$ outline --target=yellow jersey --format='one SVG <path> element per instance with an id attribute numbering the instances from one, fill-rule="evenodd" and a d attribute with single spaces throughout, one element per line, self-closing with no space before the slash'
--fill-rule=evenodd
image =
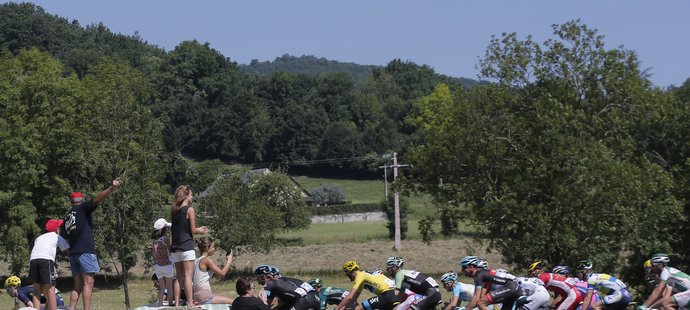
<path id="1" fill-rule="evenodd" d="M 355 277 L 354 282 L 353 288 L 357 289 L 357 292 L 360 293 L 364 287 L 365 284 L 373 288 L 373 294 L 379 295 L 387 291 L 394 289 L 395 285 L 394 282 L 382 274 L 377 274 L 373 275 L 365 271 L 360 270 Z"/>

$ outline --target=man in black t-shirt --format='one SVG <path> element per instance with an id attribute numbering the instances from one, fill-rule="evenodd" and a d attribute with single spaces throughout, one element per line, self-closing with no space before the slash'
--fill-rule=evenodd
<path id="1" fill-rule="evenodd" d="M 92 291 L 94 283 L 94 275 L 100 270 L 95 252 L 95 244 L 93 232 L 93 222 L 92 215 L 98 204 L 111 194 L 121 183 L 120 177 L 112 181 L 112 185 L 99 193 L 92 199 L 86 200 L 83 194 L 79 192 L 75 192 L 70 195 L 71 208 L 65 217 L 61 229 L 64 238 L 69 242 L 70 246 L 69 258 L 70 266 L 74 280 L 74 289 L 70 295 L 70 309 L 75 309 L 80 295 L 83 297 L 83 309 L 90 309 Z"/>
<path id="2" fill-rule="evenodd" d="M 274 299 L 278 297 L 279 303 L 277 309 L 280 310 L 320 310 L 319 299 L 314 288 L 307 283 L 301 280 L 293 278 L 283 277 L 278 274 L 271 273 L 271 267 L 266 265 L 262 265 L 256 268 L 255 273 L 258 282 L 263 285 L 266 293 L 266 304 L 271 305 Z"/>

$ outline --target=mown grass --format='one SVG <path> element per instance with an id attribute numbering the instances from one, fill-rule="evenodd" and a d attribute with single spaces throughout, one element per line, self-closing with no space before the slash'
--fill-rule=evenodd
<path id="1" fill-rule="evenodd" d="M 354 243 L 364 243 L 374 241 L 388 240 L 388 230 L 385 226 L 385 221 L 375 221 L 373 222 L 328 223 L 315 224 L 311 224 L 308 230 L 294 231 L 282 234 L 279 237 L 295 245 L 311 245 L 336 244 L 345 242 Z M 408 223 L 408 230 L 406 236 L 408 240 L 417 240 L 421 239 L 418 228 L 418 221 L 411 219 Z"/>
<path id="2" fill-rule="evenodd" d="M 321 186 L 331 184 L 336 185 L 344 191 L 346 195 L 346 199 L 352 203 L 378 203 L 385 199 L 384 190 L 384 184 L 383 180 L 357 180 L 341 179 L 319 178 L 304 176 L 293 176 L 304 188 L 311 192 Z"/>
<path id="3" fill-rule="evenodd" d="M 114 285 L 104 285 L 100 283 L 96 283 L 93 294 L 92 309 L 97 310 L 125 309 L 124 298 L 124 294 L 122 286 Z M 148 304 L 156 299 L 156 292 L 150 281 L 140 277 L 132 279 L 129 283 L 129 290 L 130 302 L 132 309 L 144 305 Z M 325 287 L 330 286 L 351 289 L 353 284 L 343 273 L 315 273 L 287 274 L 287 276 L 298 278 L 306 281 L 312 278 L 318 277 L 322 279 Z M 237 276 L 232 276 L 226 280 L 212 279 L 212 288 L 214 293 L 217 294 L 236 298 L 235 283 Z M 0 309 L 12 309 L 13 301 L 7 294 L 0 294 Z M 69 302 L 69 290 L 65 287 L 59 287 L 67 305 Z M 360 302 L 372 296 L 368 291 L 364 290 L 358 299 Z M 449 299 L 451 294 L 442 289 L 443 299 Z M 81 299 L 77 308 L 82 308 Z M 438 280 L 439 274 L 433 274 Z M 468 278 L 464 281 L 469 283 Z"/>
<path id="4" fill-rule="evenodd" d="M 409 209 L 407 238 L 402 243 L 402 250 L 396 252 L 393 248 L 393 242 L 388 237 L 388 232 L 384 221 L 345 223 L 311 224 L 309 229 L 282 234 L 278 237 L 293 246 L 282 247 L 267 253 L 247 253 L 239 255 L 235 258 L 236 269 L 228 280 L 212 279 L 214 293 L 232 297 L 236 297 L 234 285 L 238 275 L 249 275 L 256 265 L 266 263 L 278 265 L 285 274 L 305 280 L 314 277 L 323 278 L 325 286 L 334 286 L 351 289 L 352 284 L 341 272 L 341 264 L 348 259 L 357 259 L 364 269 L 382 268 L 386 258 L 391 255 L 401 255 L 407 259 L 407 266 L 429 273 L 437 278 L 444 272 L 456 269 L 458 258 L 470 253 L 488 257 L 495 267 L 506 267 L 500 265 L 500 257 L 496 255 L 486 254 L 484 248 L 468 243 L 464 233 L 450 239 L 440 238 L 429 246 L 420 241 L 418 222 L 424 215 L 433 214 L 437 211 L 429 205 L 431 200 L 428 196 L 405 197 L 411 209 Z M 379 203 L 384 197 L 383 180 L 353 180 L 318 178 L 298 176 L 294 177 L 308 190 L 312 190 L 322 185 L 333 184 L 340 186 L 347 193 L 347 199 L 355 203 Z M 105 282 L 105 276 L 98 274 L 93 296 L 93 309 L 124 309 L 124 291 L 116 278 L 110 278 Z M 131 270 L 134 275 L 129 283 L 129 292 L 132 308 L 147 304 L 155 298 L 155 291 L 149 278 L 151 271 L 145 271 L 140 265 Z M 71 278 L 61 278 L 57 286 L 63 293 L 63 297 L 68 303 L 71 287 Z M 12 302 L 7 294 L 0 294 L 0 308 L 11 308 Z M 371 296 L 367 291 L 358 299 L 361 301 Z M 471 228 L 461 227 L 461 233 L 471 232 Z M 450 295 L 444 291 L 443 295 L 446 300 Z"/>
<path id="5" fill-rule="evenodd" d="M 355 180 L 327 178 L 319 178 L 304 176 L 293 176 L 302 186 L 310 192 L 323 185 L 331 184 L 339 186 L 346 193 L 346 199 L 354 203 L 379 203 L 385 199 L 384 180 Z M 433 214 L 437 211 L 431 205 L 431 198 L 427 195 L 415 195 L 408 197 L 403 197 L 409 205 L 410 216 L 416 219 L 419 219 L 427 215 Z M 388 188 L 389 192 L 389 199 L 393 199 L 393 194 L 391 185 L 389 180 Z"/>

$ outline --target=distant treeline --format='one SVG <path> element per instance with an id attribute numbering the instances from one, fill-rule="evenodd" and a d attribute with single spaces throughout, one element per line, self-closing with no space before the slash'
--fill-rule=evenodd
<path id="1" fill-rule="evenodd" d="M 367 66 L 328 60 L 311 56 L 296 57 L 285 55 L 272 62 L 253 61 L 248 65 L 239 65 L 206 43 L 186 40 L 169 52 L 147 42 L 137 34 L 131 36 L 113 33 L 103 24 L 82 26 L 78 23 L 46 12 L 34 4 L 7 3 L 0 6 L 0 49 L 16 55 L 20 50 L 34 48 L 48 53 L 65 65 L 67 71 L 83 78 L 90 67 L 107 59 L 125 63 L 141 72 L 151 90 L 146 102 L 165 125 L 163 134 L 166 150 L 199 160 L 218 159 L 231 163 L 275 165 L 291 162 L 312 162 L 327 159 L 344 159 L 328 162 L 330 167 L 361 169 L 367 164 L 360 159 L 366 154 L 380 154 L 391 151 L 402 153 L 412 144 L 419 141 L 414 121 L 419 112 L 419 98 L 431 93 L 437 83 L 445 83 L 455 90 L 476 85 L 478 81 L 441 76 L 428 66 L 401 60 L 392 60 L 385 66 Z"/>

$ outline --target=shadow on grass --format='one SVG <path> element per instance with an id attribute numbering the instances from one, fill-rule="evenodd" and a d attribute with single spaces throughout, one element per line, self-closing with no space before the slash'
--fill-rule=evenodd
<path id="1" fill-rule="evenodd" d="M 100 274 L 96 274 L 95 279 L 94 288 L 105 290 L 113 290 L 122 288 L 122 283 L 120 277 L 116 275 Z M 56 281 L 56 286 L 63 294 L 63 298 L 65 293 L 69 294 L 69 292 L 73 290 L 74 286 L 74 281 L 72 275 L 67 277 L 59 277 Z M 134 276 L 130 275 L 130 281 L 141 277 Z"/>

